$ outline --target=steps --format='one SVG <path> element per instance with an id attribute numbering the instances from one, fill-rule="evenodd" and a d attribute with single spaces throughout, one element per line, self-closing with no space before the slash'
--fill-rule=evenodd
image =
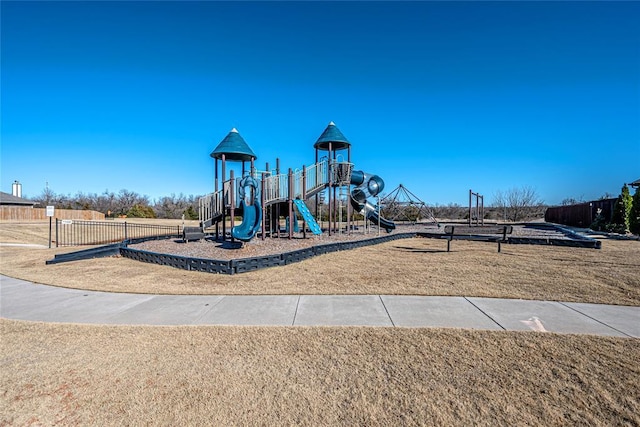
<path id="1" fill-rule="evenodd" d="M 321 228 L 307 207 L 303 200 L 299 199 L 292 200 L 293 201 L 297 209 L 300 213 L 311 231 L 314 235 L 318 235 L 322 234 Z"/>

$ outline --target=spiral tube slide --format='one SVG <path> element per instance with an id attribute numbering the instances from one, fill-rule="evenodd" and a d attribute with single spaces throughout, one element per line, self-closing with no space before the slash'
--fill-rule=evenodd
<path id="1" fill-rule="evenodd" d="M 367 200 L 368 197 L 374 197 L 384 190 L 384 181 L 379 176 L 366 173 L 362 171 L 353 171 L 351 177 L 351 184 L 356 186 L 351 195 L 351 204 L 354 209 L 365 216 L 365 217 L 374 224 L 379 226 L 390 232 L 396 228 L 395 224 L 391 221 L 380 216 L 378 212 L 378 208 Z"/>

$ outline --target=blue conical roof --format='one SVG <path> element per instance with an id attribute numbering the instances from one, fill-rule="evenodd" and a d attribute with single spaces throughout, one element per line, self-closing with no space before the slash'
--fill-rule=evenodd
<path id="1" fill-rule="evenodd" d="M 224 153 L 226 160 L 237 161 L 248 161 L 257 159 L 258 158 L 235 128 L 233 128 L 214 150 L 210 155 L 212 157 L 216 159 L 221 159 Z"/>
<path id="2" fill-rule="evenodd" d="M 350 143 L 333 122 L 330 122 L 324 131 L 318 139 L 314 145 L 314 149 L 325 150 L 329 150 L 329 143 L 331 143 L 332 150 L 339 150 L 347 148 L 351 145 Z"/>

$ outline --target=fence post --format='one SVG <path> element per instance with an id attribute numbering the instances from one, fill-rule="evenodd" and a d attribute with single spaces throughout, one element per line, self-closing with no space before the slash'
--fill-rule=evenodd
<path id="1" fill-rule="evenodd" d="M 291 168 L 289 168 L 288 173 L 288 215 L 289 213 L 288 220 L 288 225 L 289 229 L 288 238 L 291 239 L 293 238 L 293 207 L 294 185 L 293 172 Z"/>
<path id="2" fill-rule="evenodd" d="M 262 172 L 261 176 L 261 180 L 260 184 L 261 188 L 261 209 L 262 213 L 261 226 L 262 230 L 261 231 L 261 240 L 265 240 L 266 217 L 266 209 L 265 202 L 266 198 L 265 193 L 265 184 L 266 174 Z M 265 169 L 268 171 L 268 162 Z"/>
<path id="3" fill-rule="evenodd" d="M 128 240 L 127 223 L 125 220 L 124 225 L 124 233 L 125 239 L 124 239 L 125 241 Z"/>
<path id="4" fill-rule="evenodd" d="M 57 217 L 56 220 L 56 247 L 59 247 L 59 244 L 58 231 L 59 221 Z M 50 244 L 49 245 L 50 247 Z"/>
<path id="5" fill-rule="evenodd" d="M 468 223 L 470 227 L 472 224 L 472 197 L 473 193 L 471 189 L 469 191 L 469 216 Z"/>

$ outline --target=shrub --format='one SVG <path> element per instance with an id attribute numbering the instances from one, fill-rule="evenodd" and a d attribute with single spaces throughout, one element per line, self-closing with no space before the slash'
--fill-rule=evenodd
<path id="1" fill-rule="evenodd" d="M 630 196 L 628 187 L 625 183 L 622 188 L 621 193 L 618 197 L 614 206 L 614 210 L 610 226 L 611 231 L 625 234 L 629 228 L 629 219 L 632 202 L 632 197 Z"/>
<path id="2" fill-rule="evenodd" d="M 192 207 L 194 206 L 189 206 L 184 212 L 185 219 L 190 220 L 198 220 L 199 218 L 198 212 Z"/>
<path id="3" fill-rule="evenodd" d="M 598 208 L 596 216 L 593 222 L 590 226 L 591 229 L 595 231 L 606 231 L 607 229 L 608 224 L 607 224 L 603 214 L 602 213 L 602 209 Z"/>
<path id="4" fill-rule="evenodd" d="M 640 187 L 637 187 L 634 194 L 632 201 L 632 205 L 629 216 L 629 228 L 632 233 L 640 235 Z"/>
<path id="5" fill-rule="evenodd" d="M 138 204 L 136 204 L 130 208 L 127 213 L 127 217 L 148 218 L 156 218 L 155 212 L 153 210 L 150 206 L 145 206 Z"/>

